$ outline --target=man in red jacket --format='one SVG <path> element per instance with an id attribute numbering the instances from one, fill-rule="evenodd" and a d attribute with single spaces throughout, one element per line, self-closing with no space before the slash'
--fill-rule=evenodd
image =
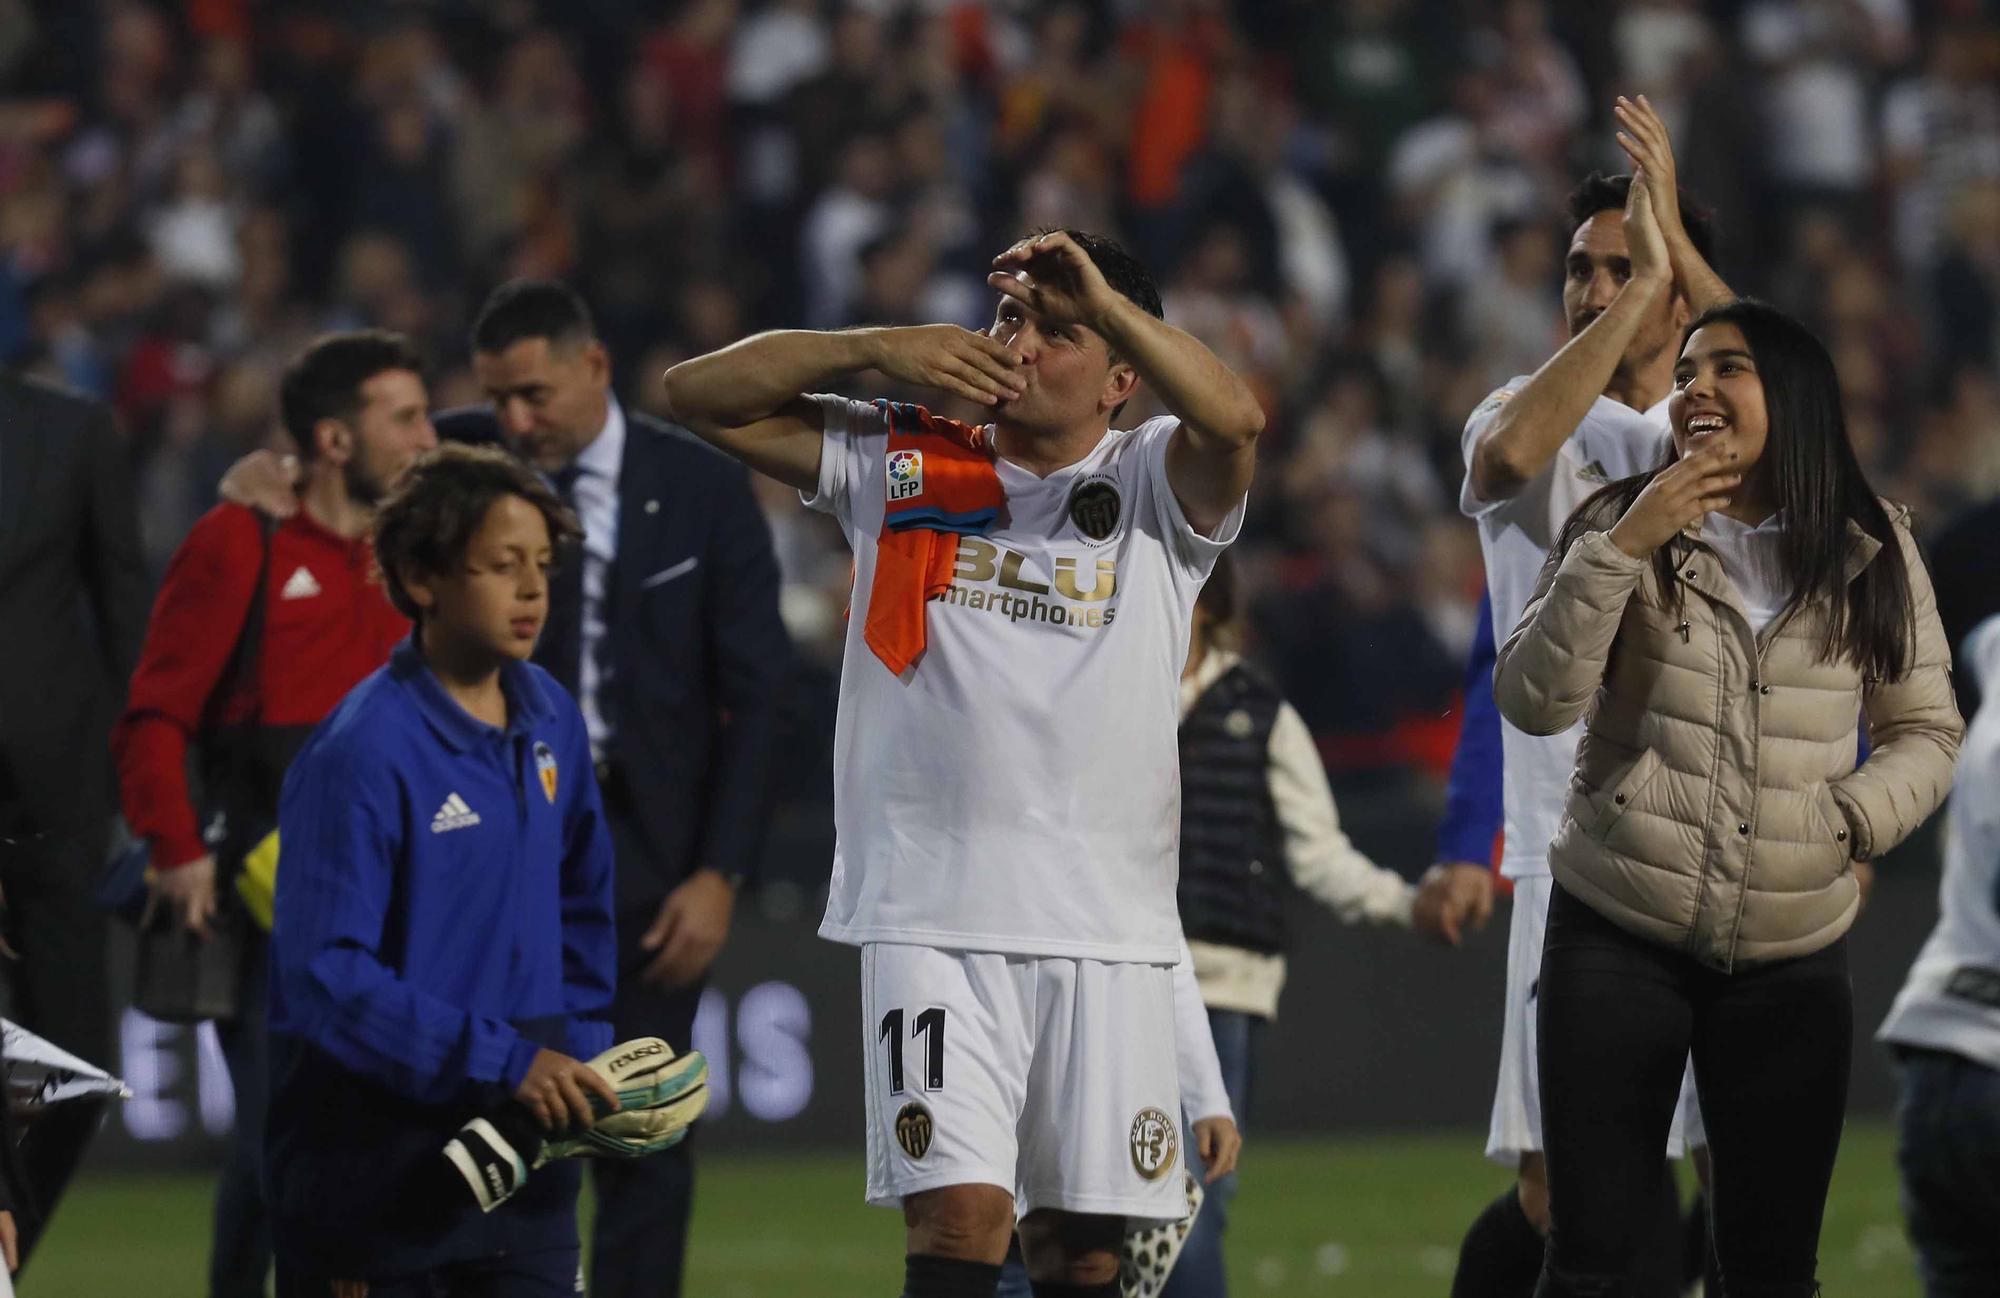
<path id="1" fill-rule="evenodd" d="M 112 737 L 124 816 L 150 849 L 153 904 L 205 939 L 220 909 L 235 906 L 234 876 L 243 852 L 273 825 L 284 769 L 309 732 L 359 680 L 382 665 L 409 628 L 376 580 L 367 536 L 375 506 L 415 457 L 436 444 L 418 357 L 396 334 L 367 331 L 322 336 L 292 362 L 281 385 L 281 413 L 303 466 L 299 511 L 273 526 L 245 506 L 222 503 L 198 521 L 171 560 L 155 605 L 124 713 Z M 254 932 L 245 947 L 239 1014 L 219 1027 L 237 1098 L 236 1137 L 218 1192 L 210 1282 L 211 1298 L 262 1295 L 270 1259 L 269 1232 L 258 1190 L 264 1105 L 264 939 Z M 192 745 L 202 770 L 203 806 L 198 813 L 188 786 L 186 760 Z"/>

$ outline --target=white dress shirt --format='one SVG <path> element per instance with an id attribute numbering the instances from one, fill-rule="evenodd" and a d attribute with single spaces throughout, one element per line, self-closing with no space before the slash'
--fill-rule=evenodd
<path id="1" fill-rule="evenodd" d="M 612 670 L 608 655 L 599 653 L 608 630 L 606 613 L 609 579 L 615 559 L 620 516 L 619 483 L 627 426 L 619 403 L 611 400 L 604 427 L 575 460 L 577 477 L 572 489 L 573 503 L 584 529 L 579 670 L 579 705 L 585 720 L 594 759 L 602 759 L 614 730 L 601 705 L 601 696 L 609 684 Z"/>

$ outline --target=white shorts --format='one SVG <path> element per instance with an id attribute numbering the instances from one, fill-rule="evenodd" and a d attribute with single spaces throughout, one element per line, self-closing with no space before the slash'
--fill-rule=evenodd
<path id="1" fill-rule="evenodd" d="M 1039 1208 L 1167 1221 L 1182 1215 L 1184 1197 L 1172 971 L 1168 966 L 946 950 L 882 942 L 861 947 L 869 1203 L 897 1207 L 906 1195 L 953 1184 L 993 1184 L 1014 1194 L 1017 1217 Z"/>
<path id="2" fill-rule="evenodd" d="M 1545 875 L 1514 879 L 1508 953 L 1506 997 L 1501 1060 L 1486 1149 L 1487 1158 L 1510 1168 L 1517 1166 L 1523 1154 L 1543 1150 L 1538 1075 L 1535 992 L 1539 977 L 1553 879 Z M 1668 1157 L 1681 1158 L 1687 1149 L 1706 1145 L 1690 1064 L 1684 1074 L 1680 1097 L 1668 1138 Z"/>

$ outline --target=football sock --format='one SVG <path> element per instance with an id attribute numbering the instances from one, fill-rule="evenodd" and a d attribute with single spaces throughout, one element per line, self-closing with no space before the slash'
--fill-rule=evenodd
<path id="1" fill-rule="evenodd" d="M 1091 1285 L 1079 1285 L 1050 1282 L 1034 1282 L 1033 1287 L 1034 1298 L 1121 1298 L 1121 1286 L 1116 1278 L 1101 1284 Z"/>
<path id="2" fill-rule="evenodd" d="M 1462 1242 L 1457 1271 L 1450 1292 L 1451 1298 L 1531 1298 L 1542 1268 L 1545 1241 L 1521 1208 L 1516 1186 L 1510 1185 L 1475 1221 Z"/>
<path id="3" fill-rule="evenodd" d="M 993 1298 L 999 1283 L 1002 1267 L 998 1265 L 933 1255 L 911 1254 L 906 1256 L 906 1278 L 902 1298 Z"/>

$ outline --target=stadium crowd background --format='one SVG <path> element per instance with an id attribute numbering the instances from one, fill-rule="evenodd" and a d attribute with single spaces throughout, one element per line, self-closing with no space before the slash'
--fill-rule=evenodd
<path id="1" fill-rule="evenodd" d="M 761 327 L 988 320 L 987 258 L 1026 229 L 1061 224 L 1120 234 L 1156 268 L 1170 315 L 1251 380 L 1270 416 L 1242 559 L 1259 648 L 1315 732 L 1337 779 L 1433 788 L 1450 750 L 1458 685 L 1481 581 L 1477 539 L 1455 508 L 1463 417 L 1499 381 L 1537 367 L 1559 341 L 1563 195 L 1588 169 L 1622 170 L 1608 110 L 1615 93 L 1647 93 L 1673 129 L 1683 181 L 1719 214 L 1724 278 L 1802 315 L 1834 350 L 1855 436 L 1881 489 L 1912 504 L 1921 530 L 2000 490 L 2000 19 L 1980 0 L 1508 0 L 1132 0 L 1113 4 L 659 0 L 321 0 L 0 1 L 0 357 L 113 401 L 131 443 L 148 561 L 158 572 L 237 455 L 283 441 L 272 414 L 279 368 L 315 332 L 373 323 L 407 331 L 433 359 L 434 407 L 479 400 L 465 360 L 467 315 L 500 279 L 529 273 L 569 279 L 594 305 L 628 404 L 657 411 L 664 367 Z M 785 577 L 785 617 L 823 681 L 835 670 L 849 563 L 837 530 L 763 483 Z"/>

